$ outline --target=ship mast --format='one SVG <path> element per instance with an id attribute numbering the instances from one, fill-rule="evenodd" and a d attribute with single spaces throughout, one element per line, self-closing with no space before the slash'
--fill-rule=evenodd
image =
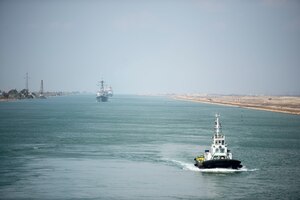
<path id="1" fill-rule="evenodd" d="M 104 81 L 102 79 L 100 82 L 99 80 L 97 86 L 100 86 L 100 90 L 103 91 L 104 89 Z"/>
<path id="2" fill-rule="evenodd" d="M 104 90 L 104 81 L 102 79 L 100 83 L 101 83 L 101 90 Z"/>
<path id="3" fill-rule="evenodd" d="M 221 124 L 219 120 L 220 115 L 218 114 L 215 115 L 216 118 L 215 123 L 215 128 L 214 126 L 216 136 L 217 136 L 218 138 L 221 133 Z"/>

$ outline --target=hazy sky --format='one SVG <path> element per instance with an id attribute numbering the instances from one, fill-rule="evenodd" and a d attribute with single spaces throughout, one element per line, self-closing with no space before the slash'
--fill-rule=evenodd
<path id="1" fill-rule="evenodd" d="M 7 90 L 12 88 L 23 89 L 25 85 L 25 75 L 28 71 L 30 78 L 28 87 L 32 90 L 39 90 L 40 79 L 44 79 L 44 90 L 49 91 L 97 91 L 97 82 L 102 78 L 113 87 L 115 93 L 129 94 L 136 93 L 216 93 L 229 94 L 233 93 L 246 94 L 300 94 L 300 1 L 277 0 L 273 1 L 245 1 L 161 0 L 106 0 L 91 1 L 77 0 L 30 1 L 0 0 L 0 89 Z"/>

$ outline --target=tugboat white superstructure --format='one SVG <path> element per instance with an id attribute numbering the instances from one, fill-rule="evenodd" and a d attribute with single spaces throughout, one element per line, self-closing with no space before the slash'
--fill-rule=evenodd
<path id="1" fill-rule="evenodd" d="M 238 169 L 242 167 L 241 162 L 241 161 L 233 159 L 232 158 L 232 154 L 228 148 L 227 149 L 227 144 L 225 141 L 225 137 L 222 133 L 221 128 L 221 124 L 219 120 L 219 114 L 216 114 L 215 125 L 214 129 L 215 129 L 213 137 L 213 141 L 211 145 L 211 149 L 209 150 L 205 150 L 204 154 L 195 158 L 195 165 L 199 168 L 225 168 Z"/>

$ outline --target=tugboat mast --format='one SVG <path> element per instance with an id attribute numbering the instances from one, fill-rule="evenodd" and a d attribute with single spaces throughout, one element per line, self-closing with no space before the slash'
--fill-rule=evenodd
<path id="1" fill-rule="evenodd" d="M 219 137 L 220 135 L 218 134 L 221 134 L 221 124 L 219 120 L 220 114 L 216 114 L 215 117 L 216 117 L 215 124 L 215 128 L 214 126 L 216 136 Z"/>

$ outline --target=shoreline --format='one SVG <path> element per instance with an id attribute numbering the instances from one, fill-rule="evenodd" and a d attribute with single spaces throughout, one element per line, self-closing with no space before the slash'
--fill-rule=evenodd
<path id="1" fill-rule="evenodd" d="M 203 103 L 219 105 L 227 106 L 238 107 L 249 109 L 266 111 L 273 112 L 289 114 L 296 115 L 300 115 L 300 97 L 289 97 L 283 96 L 279 97 L 263 96 L 210 96 L 198 96 L 180 95 L 176 95 L 171 97 L 176 100 L 189 101 L 199 103 Z"/>
<path id="2" fill-rule="evenodd" d="M 12 99 L 6 98 L 4 99 L 0 99 L 0 102 L 10 102 L 18 100 L 16 99 Z"/>

